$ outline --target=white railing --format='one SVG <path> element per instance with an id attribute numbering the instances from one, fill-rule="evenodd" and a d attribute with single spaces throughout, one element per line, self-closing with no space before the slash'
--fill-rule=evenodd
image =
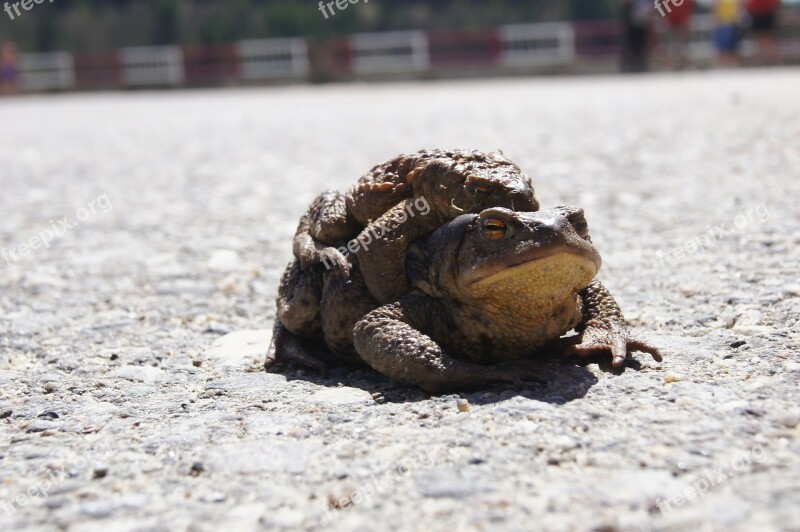
<path id="1" fill-rule="evenodd" d="M 308 55 L 308 48 L 304 38 L 284 38 L 282 39 L 270 39 L 239 41 L 238 48 L 241 68 L 240 73 L 242 80 L 253 80 L 277 78 L 301 78 L 307 76 L 310 71 Z"/>
<path id="2" fill-rule="evenodd" d="M 353 69 L 356 74 L 402 73 L 426 71 L 430 65 L 428 42 L 426 34 L 421 31 L 405 31 L 403 32 L 367 33 L 353 35 L 351 39 L 353 50 Z"/>
<path id="3" fill-rule="evenodd" d="M 502 48 L 501 62 L 504 66 L 515 67 L 556 65 L 573 63 L 575 56 L 575 33 L 571 23 L 553 23 L 508 25 L 500 27 L 499 31 Z"/>
<path id="4" fill-rule="evenodd" d="M 576 34 L 573 24 L 568 22 L 508 25 L 498 28 L 501 49 L 498 63 L 491 66 L 480 63 L 482 69 L 494 67 L 534 69 L 554 65 L 566 65 L 578 63 L 576 55 Z M 355 34 L 350 38 L 349 49 L 352 53 L 347 64 L 355 75 L 383 74 L 411 75 L 432 70 L 428 36 L 422 31 Z M 226 72 L 235 72 L 240 81 L 280 79 L 302 80 L 310 75 L 311 67 L 306 40 L 300 37 L 241 41 L 236 44 L 236 55 L 226 59 Z M 124 48 L 117 53 L 121 63 L 122 83 L 127 86 L 179 86 L 186 83 L 183 52 L 178 46 Z M 76 70 L 72 55 L 67 52 L 20 54 L 20 84 L 23 91 L 63 90 L 76 88 L 76 80 L 91 89 L 91 76 Z M 698 64 L 706 64 L 714 60 L 717 54 L 713 41 L 715 24 L 711 15 L 696 15 L 690 21 L 687 53 L 690 60 Z M 800 12 L 792 12 L 781 19 L 784 36 L 781 43 L 784 57 L 800 58 Z M 594 24 L 610 39 L 609 54 L 615 52 L 620 45 L 616 25 L 609 31 L 609 20 L 595 23 L 581 23 L 580 32 Z M 745 32 L 741 50 L 743 56 L 750 57 L 754 52 L 754 44 Z"/>
<path id="5" fill-rule="evenodd" d="M 122 62 L 124 84 L 130 86 L 167 85 L 181 85 L 184 80 L 183 55 L 179 46 L 158 46 L 156 47 L 142 47 L 124 48 L 120 50 L 120 58 Z"/>
<path id="6" fill-rule="evenodd" d="M 47 52 L 45 53 L 26 53 L 20 55 L 20 66 L 21 82 L 23 90 L 36 91 L 42 90 L 67 89 L 74 87 L 75 79 L 72 55 L 67 52 Z"/>
<path id="7" fill-rule="evenodd" d="M 692 17 L 689 24 L 689 42 L 687 52 L 688 57 L 692 60 L 697 61 L 706 61 L 713 60 L 716 55 L 716 49 L 714 45 L 713 38 L 715 23 L 711 15 L 700 15 Z"/>

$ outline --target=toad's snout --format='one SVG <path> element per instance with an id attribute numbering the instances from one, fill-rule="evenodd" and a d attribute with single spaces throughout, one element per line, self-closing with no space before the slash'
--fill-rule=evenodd
<path id="1" fill-rule="evenodd" d="M 512 209 L 512 210 L 525 212 L 532 211 L 538 211 L 539 207 L 539 204 L 535 197 L 534 192 L 532 188 L 521 188 L 523 187 L 512 190 L 508 195 L 508 200 Z"/>

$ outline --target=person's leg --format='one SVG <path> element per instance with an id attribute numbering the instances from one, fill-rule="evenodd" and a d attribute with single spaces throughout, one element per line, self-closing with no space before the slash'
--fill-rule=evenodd
<path id="1" fill-rule="evenodd" d="M 661 43 L 662 49 L 662 54 L 664 58 L 663 66 L 668 69 L 673 70 L 678 68 L 679 61 L 678 56 L 678 36 L 677 29 L 670 27 L 663 35 L 663 39 Z"/>
<path id="2" fill-rule="evenodd" d="M 648 64 L 647 61 L 647 29 L 638 27 L 632 31 L 631 37 L 632 59 L 631 63 L 632 71 L 633 72 L 639 73 L 647 71 Z"/>
<path id="3" fill-rule="evenodd" d="M 738 50 L 739 42 L 738 28 L 733 25 L 724 25 L 717 28 L 715 35 L 715 41 L 717 45 L 719 53 L 718 60 L 719 65 L 725 67 L 730 67 L 739 65 L 739 57 Z"/>
<path id="4" fill-rule="evenodd" d="M 778 65 L 782 63 L 782 56 L 780 38 L 780 30 L 777 10 L 769 14 L 768 27 L 765 36 L 765 51 L 767 62 L 773 65 Z"/>
<path id="5" fill-rule="evenodd" d="M 679 29 L 677 37 L 678 39 L 679 69 L 682 70 L 689 67 L 690 62 L 689 51 L 689 46 L 691 35 L 688 26 Z"/>
<path id="6" fill-rule="evenodd" d="M 770 50 L 771 46 L 770 37 L 766 32 L 760 32 L 755 36 L 756 46 L 756 53 L 757 63 L 761 65 L 765 65 L 769 64 L 771 54 Z"/>

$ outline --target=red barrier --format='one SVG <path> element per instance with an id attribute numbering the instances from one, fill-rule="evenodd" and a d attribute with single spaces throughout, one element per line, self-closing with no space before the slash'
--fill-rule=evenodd
<path id="1" fill-rule="evenodd" d="M 121 60 L 117 51 L 86 54 L 75 54 L 73 57 L 75 73 L 76 86 L 79 88 L 114 88 L 118 87 L 122 84 L 123 76 Z"/>
<path id="2" fill-rule="evenodd" d="M 328 40 L 316 48 L 319 53 L 319 62 L 316 66 L 321 67 L 321 72 L 333 77 L 349 77 L 353 72 L 353 50 L 350 37 L 339 37 Z"/>
<path id="3" fill-rule="evenodd" d="M 185 82 L 190 85 L 197 84 L 214 84 L 237 80 L 239 76 L 239 59 L 235 43 L 210 45 L 184 46 L 182 50 L 184 59 Z"/>
<path id="4" fill-rule="evenodd" d="M 593 58 L 615 56 L 620 55 L 622 35 L 621 23 L 615 20 L 602 20 L 600 21 L 574 22 L 573 25 L 575 36 L 575 47 L 576 55 L 580 58 Z"/>
<path id="5" fill-rule="evenodd" d="M 499 33 L 496 29 L 484 30 L 473 30 L 437 31 L 428 33 L 430 57 L 430 63 L 433 68 L 440 67 L 479 66 L 494 65 L 499 63 L 502 49 Z"/>

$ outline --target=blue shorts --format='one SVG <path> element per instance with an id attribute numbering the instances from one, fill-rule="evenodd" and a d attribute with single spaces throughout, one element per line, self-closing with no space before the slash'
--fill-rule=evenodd
<path id="1" fill-rule="evenodd" d="M 713 38 L 715 45 L 720 52 L 727 53 L 732 53 L 737 51 L 739 43 L 739 29 L 737 25 L 723 25 L 717 27 L 714 32 Z"/>
<path id="2" fill-rule="evenodd" d="M 15 82 L 18 76 L 18 70 L 14 67 L 3 67 L 0 71 L 0 79 L 4 82 Z"/>

